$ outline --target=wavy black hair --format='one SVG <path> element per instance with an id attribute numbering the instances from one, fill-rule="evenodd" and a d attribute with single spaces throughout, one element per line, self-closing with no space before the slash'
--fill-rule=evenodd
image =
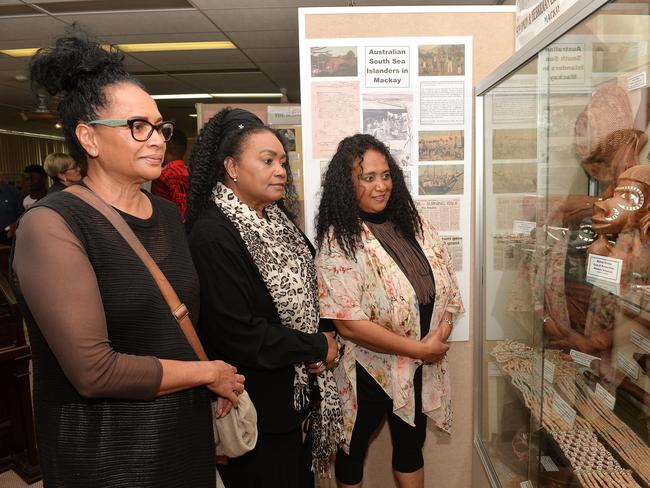
<path id="1" fill-rule="evenodd" d="M 105 48 L 90 34 L 73 25 L 64 36 L 56 40 L 54 46 L 39 49 L 29 62 L 29 70 L 32 89 L 35 93 L 44 90 L 52 96 L 63 95 L 58 107 L 65 138 L 70 154 L 85 172 L 87 168 L 87 156 L 75 133 L 76 126 L 79 122 L 97 119 L 97 110 L 106 106 L 107 102 L 105 88 L 110 85 L 121 83 L 132 83 L 142 88 L 141 83 L 127 71 L 123 63 L 124 55 L 115 48 Z"/>
<path id="2" fill-rule="evenodd" d="M 360 239 L 362 227 L 353 179 L 353 168 L 356 162 L 363 164 L 363 157 L 367 150 L 375 150 L 384 156 L 388 163 L 393 186 L 387 206 L 387 220 L 392 222 L 406 238 L 414 238 L 418 235 L 422 236 L 422 228 L 418 212 L 405 182 L 403 173 L 395 161 L 386 145 L 371 135 L 365 134 L 357 134 L 342 140 L 339 144 L 337 150 L 329 164 L 325 174 L 316 222 L 316 237 L 318 248 L 322 249 L 327 240 L 330 229 L 339 246 L 348 257 L 355 260 L 355 253 L 361 244 Z"/>
<path id="3" fill-rule="evenodd" d="M 209 205 L 213 189 L 218 182 L 224 182 L 226 177 L 224 162 L 227 157 L 239 158 L 248 140 L 252 135 L 262 132 L 269 132 L 275 135 L 288 155 L 286 142 L 277 131 L 261 123 L 245 124 L 243 128 L 233 128 L 232 114 L 234 110 L 244 112 L 239 109 L 225 108 L 210 119 L 201 130 L 191 152 L 189 163 L 190 172 L 186 216 L 186 226 L 188 233 L 200 215 Z M 286 164 L 287 179 L 284 198 L 278 202 L 278 206 L 293 220 L 297 199 L 290 167 Z M 257 119 L 252 113 L 249 120 Z"/>

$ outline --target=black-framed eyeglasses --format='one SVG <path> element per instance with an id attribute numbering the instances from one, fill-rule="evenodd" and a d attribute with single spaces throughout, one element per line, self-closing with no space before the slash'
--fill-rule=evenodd
<path id="1" fill-rule="evenodd" d="M 158 124 L 153 124 L 145 119 L 133 118 L 135 119 L 100 119 L 87 122 L 88 125 L 100 125 L 114 127 L 129 126 L 133 139 L 139 142 L 144 142 L 149 139 L 155 130 L 162 136 L 165 142 L 169 141 L 172 137 L 175 125 L 173 121 L 164 121 Z"/>

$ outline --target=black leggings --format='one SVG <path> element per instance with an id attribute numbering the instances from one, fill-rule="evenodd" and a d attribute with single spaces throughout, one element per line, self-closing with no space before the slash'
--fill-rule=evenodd
<path id="1" fill-rule="evenodd" d="M 370 439 L 387 413 L 392 443 L 392 466 L 395 471 L 405 473 L 412 473 L 423 467 L 422 447 L 426 438 L 426 417 L 421 411 L 422 369 L 417 368 L 414 378 L 415 400 L 415 427 L 410 426 L 392 412 L 393 406 L 392 400 L 366 371 L 358 362 L 356 366 L 357 382 L 357 393 L 358 411 L 352 435 L 349 455 L 339 449 L 336 457 L 335 472 L 337 480 L 345 484 L 353 485 L 361 482 L 363 477 L 363 467 Z"/>

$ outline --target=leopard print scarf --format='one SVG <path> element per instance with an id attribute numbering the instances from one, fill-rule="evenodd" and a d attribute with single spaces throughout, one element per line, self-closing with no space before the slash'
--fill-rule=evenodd
<path id="1" fill-rule="evenodd" d="M 314 260 L 302 234 L 281 209 L 275 204 L 266 207 L 266 219 L 259 217 L 256 212 L 240 201 L 231 190 L 219 182 L 213 190 L 213 200 L 239 232 L 272 298 L 283 326 L 306 333 L 317 333 L 319 320 L 319 307 Z M 313 463 L 320 476 L 329 474 L 330 459 L 343 440 L 341 407 L 335 381 L 331 370 L 326 370 L 316 376 L 321 399 L 318 405 L 311 405 L 311 427 Z M 310 405 L 311 390 L 306 363 L 294 364 L 294 408 L 300 412 Z"/>

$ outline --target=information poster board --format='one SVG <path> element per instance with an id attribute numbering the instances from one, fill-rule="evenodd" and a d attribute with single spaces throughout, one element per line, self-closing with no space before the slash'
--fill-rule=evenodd
<path id="1" fill-rule="evenodd" d="M 452 255 L 466 309 L 470 308 L 469 277 L 471 220 L 472 158 L 472 40 L 470 36 L 331 38 L 327 39 L 307 38 L 301 34 L 300 47 L 306 230 L 310 238 L 314 238 L 314 217 L 317 210 L 322 176 L 339 142 L 345 137 L 358 133 L 372 134 L 387 144 L 400 167 L 420 211 L 437 229 Z M 469 340 L 468 316 L 466 312 L 454 328 L 451 340 Z"/>

